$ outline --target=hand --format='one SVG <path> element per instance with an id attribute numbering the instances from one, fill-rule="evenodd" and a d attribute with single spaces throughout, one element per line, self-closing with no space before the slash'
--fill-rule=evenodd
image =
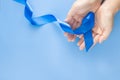
<path id="1" fill-rule="evenodd" d="M 99 42 L 100 43 L 101 43 L 105 40 L 107 39 L 110 34 L 112 30 L 113 24 L 114 16 L 116 13 L 120 8 L 120 0 L 115 0 L 117 1 L 111 0 L 106 0 L 97 11 L 96 14 L 96 23 L 94 28 L 93 31 L 94 45 Z M 84 40 L 83 36 L 78 43 L 78 46 L 80 46 L 80 48 L 82 51 L 85 47 Z"/>
<path id="2" fill-rule="evenodd" d="M 93 11 L 91 12 L 96 12 L 96 10 L 100 7 L 102 0 L 76 0 L 68 14 L 66 19 L 65 20 L 67 23 L 71 25 L 72 29 L 75 29 L 80 26 L 82 20 L 85 15 L 89 13 L 87 12 Z M 76 37 L 76 35 L 68 34 L 70 33 L 65 33 L 65 37 L 66 35 L 68 37 L 68 41 L 74 41 Z"/>

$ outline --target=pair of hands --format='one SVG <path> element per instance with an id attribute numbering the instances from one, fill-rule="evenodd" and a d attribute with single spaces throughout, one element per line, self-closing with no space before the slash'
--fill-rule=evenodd
<path id="1" fill-rule="evenodd" d="M 103 0 L 76 0 L 73 5 L 68 14 L 66 19 L 65 20 L 67 23 L 71 25 L 72 29 L 75 29 L 79 27 L 83 18 L 84 18 L 84 16 L 88 14 L 88 12 L 92 11 L 93 12 L 95 13 L 95 25 L 92 31 L 92 34 L 94 39 L 94 43 L 93 47 L 96 43 L 101 43 L 105 40 L 107 39 L 110 34 L 112 30 L 114 16 L 120 8 L 120 0 L 105 0 L 103 3 Z M 85 44 L 84 40 L 83 35 L 80 35 L 79 37 L 80 39 L 77 44 L 80 48 L 80 50 L 83 50 L 85 48 Z M 75 40 L 76 36 L 77 35 L 68 34 L 70 33 L 66 33 L 63 35 L 67 36 L 69 42 L 73 42 Z"/>

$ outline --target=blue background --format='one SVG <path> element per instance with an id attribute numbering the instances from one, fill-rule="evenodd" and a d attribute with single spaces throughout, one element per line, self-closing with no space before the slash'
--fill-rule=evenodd
<path id="1" fill-rule="evenodd" d="M 68 42 L 66 37 L 63 36 L 63 32 L 60 28 L 57 23 L 49 24 L 46 25 L 42 27 L 36 27 L 31 25 L 25 18 L 23 12 L 24 14 L 24 6 L 11 0 L 0 0 L 0 80 L 120 80 L 120 35 L 119 37 L 120 31 L 120 12 L 118 12 L 116 16 L 114 21 L 115 21 L 113 30 L 108 40 L 101 44 L 96 45 L 93 49 L 86 53 L 85 51 L 80 51 L 76 44 L 78 42 L 70 43 Z M 55 0 L 57 1 L 49 0 L 29 0 L 29 1 L 34 4 L 30 4 L 35 12 L 34 16 L 42 15 L 45 13 L 51 13 L 58 17 L 59 19 L 64 20 L 74 0 L 64 1 L 66 0 Z"/>

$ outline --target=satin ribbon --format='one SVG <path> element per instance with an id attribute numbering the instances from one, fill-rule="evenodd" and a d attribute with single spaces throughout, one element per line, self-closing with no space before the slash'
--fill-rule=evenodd
<path id="1" fill-rule="evenodd" d="M 33 12 L 30 7 L 28 2 L 26 1 L 28 0 L 14 0 L 25 5 L 25 9 L 24 11 L 25 17 L 29 20 L 32 25 L 38 26 L 42 26 L 48 23 L 57 22 L 58 22 L 63 31 L 67 32 L 71 34 L 79 35 L 83 34 L 84 36 L 84 38 L 86 50 L 87 52 L 93 44 L 92 30 L 94 26 L 95 22 L 94 24 L 95 20 L 95 16 L 93 12 L 90 12 L 83 18 L 82 23 L 77 29 L 73 30 L 72 30 L 70 25 L 63 21 L 58 20 L 54 15 L 50 14 L 42 15 L 44 16 L 35 17 L 31 16 L 33 15 Z"/>

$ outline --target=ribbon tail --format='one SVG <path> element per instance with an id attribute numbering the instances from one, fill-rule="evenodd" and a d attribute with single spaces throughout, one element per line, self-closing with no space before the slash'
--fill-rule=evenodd
<path id="1" fill-rule="evenodd" d="M 33 21 L 32 17 L 33 13 L 32 12 L 28 7 L 26 4 L 24 14 L 26 18 L 30 21 L 31 24 L 35 25 L 37 24 Z"/>
<path id="2" fill-rule="evenodd" d="M 84 34 L 84 38 L 85 42 L 86 50 L 87 51 L 90 49 L 94 42 L 93 41 L 92 30 L 90 30 Z"/>
<path id="3" fill-rule="evenodd" d="M 50 14 L 45 15 L 36 17 L 33 17 L 33 13 L 28 6 L 27 4 L 25 7 L 25 9 L 24 14 L 27 19 L 28 21 L 29 19 L 29 21 L 32 25 L 41 26 L 42 26 L 49 23 L 56 22 L 57 21 L 56 17 Z"/>

